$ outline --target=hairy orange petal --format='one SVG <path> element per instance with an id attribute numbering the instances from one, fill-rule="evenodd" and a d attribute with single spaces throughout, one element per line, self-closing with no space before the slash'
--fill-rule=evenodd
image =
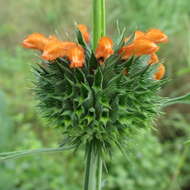
<path id="1" fill-rule="evenodd" d="M 89 34 L 87 26 L 82 24 L 78 24 L 80 25 L 77 25 L 77 27 L 82 34 L 83 37 L 86 43 L 89 43 L 90 41 L 90 34 Z"/>
<path id="2" fill-rule="evenodd" d="M 146 34 L 145 32 L 145 37 L 150 40 L 156 43 L 161 43 L 168 42 L 168 36 L 158 29 L 150 29 Z"/>
<path id="3" fill-rule="evenodd" d="M 85 57 L 84 50 L 80 45 L 78 45 L 72 48 L 68 51 L 68 57 L 70 61 L 71 62 L 70 67 L 73 68 L 83 67 L 85 61 Z"/>
<path id="4" fill-rule="evenodd" d="M 152 53 L 154 54 L 151 54 L 150 59 L 148 64 L 154 64 L 159 62 L 159 59 L 156 53 Z"/>
<path id="5" fill-rule="evenodd" d="M 25 48 L 28 48 L 35 49 L 43 51 L 43 50 L 45 46 L 48 41 L 48 37 L 47 39 L 43 34 L 38 33 L 34 33 L 30 35 L 26 38 L 24 40 L 22 44 Z"/>
<path id="6" fill-rule="evenodd" d="M 96 53 L 95 54 L 97 59 L 101 59 L 105 60 L 106 59 L 114 53 L 113 46 L 113 41 L 108 37 L 103 37 L 99 40 L 98 45 L 96 49 Z"/>
<path id="7" fill-rule="evenodd" d="M 157 71 L 154 75 L 154 78 L 157 80 L 159 80 L 163 78 L 165 73 L 165 66 L 162 64 L 160 64 Z"/>

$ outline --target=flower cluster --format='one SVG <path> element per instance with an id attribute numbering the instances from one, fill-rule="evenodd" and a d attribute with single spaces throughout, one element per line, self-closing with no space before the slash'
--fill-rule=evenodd
<path id="1" fill-rule="evenodd" d="M 30 48 L 39 50 L 43 52 L 41 57 L 45 60 L 50 61 L 55 60 L 60 57 L 64 57 L 68 59 L 70 63 L 71 68 L 83 67 L 85 63 L 85 51 L 82 46 L 74 42 L 62 41 L 58 40 L 56 36 L 52 36 L 46 37 L 42 34 L 38 33 L 33 33 L 26 38 L 23 42 L 23 46 L 26 48 Z M 121 59 L 126 60 L 130 58 L 131 56 L 135 56 L 150 55 L 149 64 L 154 64 L 159 62 L 158 55 L 157 57 L 156 53 L 159 49 L 158 43 L 163 43 L 168 41 L 168 37 L 164 33 L 157 29 L 150 29 L 148 32 L 136 31 L 134 37 L 133 41 L 127 45 L 125 45 L 119 49 L 118 53 L 121 57 Z M 105 36 L 100 39 L 97 47 L 95 51 L 95 55 L 101 65 L 105 60 L 115 53 L 113 49 L 114 44 L 111 38 Z M 83 38 L 88 45 L 90 42 L 90 36 L 87 27 L 81 24 L 77 26 L 82 34 Z M 163 64 L 160 64 L 157 71 L 154 76 L 154 78 L 159 80 L 163 77 L 165 72 L 165 68 Z M 129 37 L 128 37 L 123 40 L 127 43 L 129 41 Z M 127 71 L 124 72 L 127 73 Z"/>
<path id="2" fill-rule="evenodd" d="M 36 33 L 29 35 L 23 42 L 23 46 L 26 48 L 38 49 L 41 53 L 41 60 L 43 63 L 34 68 L 36 79 L 34 88 L 38 99 L 38 105 L 44 117 L 48 119 L 52 125 L 62 129 L 65 138 L 65 142 L 78 145 L 93 142 L 101 152 L 110 151 L 113 145 L 122 146 L 130 136 L 140 128 L 145 128 L 151 126 L 154 121 L 156 116 L 160 114 L 160 109 L 163 104 L 163 98 L 159 96 L 159 90 L 166 80 L 161 80 L 165 72 L 164 64 L 160 64 L 156 53 L 159 49 L 158 43 L 168 42 L 168 38 L 164 33 L 157 29 L 152 29 L 147 32 L 137 31 L 127 39 L 122 33 L 115 44 L 110 37 L 105 36 L 100 39 L 95 50 L 91 49 L 90 36 L 86 26 L 82 25 L 78 25 L 77 34 L 77 42 L 62 41 L 53 36 L 46 37 L 42 34 Z"/>

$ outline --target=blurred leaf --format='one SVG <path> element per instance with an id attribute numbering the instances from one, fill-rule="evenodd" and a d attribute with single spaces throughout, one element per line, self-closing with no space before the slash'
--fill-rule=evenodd
<path id="1" fill-rule="evenodd" d="M 165 105 L 164 106 L 164 107 L 169 106 L 175 104 L 190 104 L 190 93 L 186 94 L 186 95 L 174 98 L 172 98 L 168 99 Z"/>

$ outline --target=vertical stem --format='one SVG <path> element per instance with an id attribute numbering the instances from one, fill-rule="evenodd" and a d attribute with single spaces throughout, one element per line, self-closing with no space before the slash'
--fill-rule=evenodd
<path id="1" fill-rule="evenodd" d="M 97 46 L 97 44 L 100 38 L 105 35 L 106 28 L 105 7 L 105 0 L 93 0 L 93 49 L 95 50 Z"/>
<path id="2" fill-rule="evenodd" d="M 105 36 L 106 34 L 106 4 L 105 6 L 106 0 L 102 0 L 102 36 Z"/>
<path id="3" fill-rule="evenodd" d="M 84 186 L 84 190 L 101 190 L 101 186 L 102 186 L 101 182 L 102 174 L 102 163 L 101 156 L 95 150 L 93 143 L 91 143 L 87 145 L 86 154 L 87 152 L 86 164 L 85 179 Z"/>
<path id="4" fill-rule="evenodd" d="M 97 190 L 101 190 L 102 184 L 102 160 L 100 156 L 99 155 L 98 160 L 97 174 Z"/>
<path id="5" fill-rule="evenodd" d="M 95 148 L 92 141 L 90 144 L 87 144 L 87 150 L 86 148 L 87 153 L 86 166 L 85 177 L 84 190 L 101 190 L 101 186 L 102 186 L 101 182 L 102 174 L 102 162 L 101 157 L 95 150 Z M 106 29 L 106 25 L 105 6 L 105 0 L 93 0 L 93 11 L 92 9 L 93 15 L 93 49 L 95 50 L 97 46 L 98 42 L 101 37 L 105 36 Z"/>
<path id="6" fill-rule="evenodd" d="M 97 165 L 97 161 L 95 153 L 93 148 L 92 143 L 90 144 L 88 144 L 87 151 L 86 168 L 85 175 L 84 190 L 96 190 L 96 177 Z"/>

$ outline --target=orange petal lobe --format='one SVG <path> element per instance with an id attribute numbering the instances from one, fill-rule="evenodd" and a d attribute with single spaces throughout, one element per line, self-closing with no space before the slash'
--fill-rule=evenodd
<path id="1" fill-rule="evenodd" d="M 48 41 L 48 37 L 47 39 L 43 34 L 38 33 L 34 33 L 28 36 L 28 37 L 24 39 L 23 44 L 22 42 L 23 47 L 28 48 L 35 49 L 43 51 L 43 50 L 45 46 Z"/>
<path id="2" fill-rule="evenodd" d="M 163 43 L 168 42 L 168 36 L 158 29 L 150 29 L 145 35 L 146 38 L 156 43 Z"/>
<path id="3" fill-rule="evenodd" d="M 165 73 L 165 66 L 162 64 L 160 64 L 158 68 L 156 73 L 154 74 L 154 78 L 157 80 L 159 80 L 163 78 Z"/>
<path id="4" fill-rule="evenodd" d="M 148 64 L 154 64 L 159 62 L 159 59 L 156 53 L 152 53 L 154 54 L 151 54 L 150 59 Z"/>

